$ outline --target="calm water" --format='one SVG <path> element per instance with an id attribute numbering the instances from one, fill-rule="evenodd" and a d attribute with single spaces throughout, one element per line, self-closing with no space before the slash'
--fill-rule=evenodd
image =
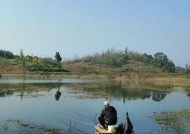
<path id="1" fill-rule="evenodd" d="M 61 129 L 64 134 L 79 134 L 83 133 L 94 134 L 94 125 L 98 122 L 97 120 L 98 116 L 102 109 L 104 100 L 108 99 L 113 106 L 117 109 L 118 115 L 118 124 L 124 120 L 125 114 L 127 111 L 134 126 L 135 134 L 161 133 L 161 126 L 154 121 L 152 117 L 154 112 L 159 112 L 172 110 L 189 109 L 190 107 L 190 97 L 185 93 L 183 88 L 179 87 L 171 87 L 175 90 L 171 92 L 157 92 L 143 89 L 139 86 L 136 87 L 132 86 L 125 86 L 121 83 L 105 82 L 91 81 L 72 79 L 61 79 L 57 80 L 0 80 L 0 124 L 1 126 L 0 133 L 13 133 L 22 131 L 21 129 L 13 125 L 12 126 L 8 125 L 5 127 L 6 123 L 5 120 L 10 119 L 18 119 L 23 122 L 29 124 L 34 124 L 40 126 L 45 126 L 49 128 L 56 128 Z"/>

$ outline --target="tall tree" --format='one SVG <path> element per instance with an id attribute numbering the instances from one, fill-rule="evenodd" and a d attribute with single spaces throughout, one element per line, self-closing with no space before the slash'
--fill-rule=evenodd
<path id="1" fill-rule="evenodd" d="M 153 62 L 154 66 L 161 68 L 165 66 L 164 65 L 168 62 L 167 54 L 166 56 L 163 52 L 158 52 L 156 53 L 155 53 L 154 57 L 154 61 Z"/>
<path id="2" fill-rule="evenodd" d="M 21 48 L 20 53 L 20 59 L 23 60 L 24 58 L 23 50 Z"/>
<path id="3" fill-rule="evenodd" d="M 57 53 L 56 51 L 55 58 L 56 59 L 59 64 L 61 60 L 62 62 L 62 59 L 58 51 Z"/>
<path id="4" fill-rule="evenodd" d="M 125 51 L 126 56 L 128 53 L 128 48 L 126 46 Z"/>
<path id="5" fill-rule="evenodd" d="M 159 53 L 155 53 L 154 58 L 153 65 L 160 68 L 161 69 L 166 72 L 170 72 L 174 73 L 176 71 L 175 64 L 174 65 L 173 61 L 172 61 L 167 58 L 167 54 L 166 56 L 163 52 L 157 52 Z"/>
<path id="6" fill-rule="evenodd" d="M 152 55 L 149 55 L 145 53 L 143 55 L 143 62 L 147 64 L 152 64 L 154 57 L 153 59 Z"/>
<path id="7" fill-rule="evenodd" d="M 174 63 L 172 62 L 174 61 L 168 61 L 165 65 L 163 69 L 168 72 L 175 73 L 176 72 L 176 68 Z"/>

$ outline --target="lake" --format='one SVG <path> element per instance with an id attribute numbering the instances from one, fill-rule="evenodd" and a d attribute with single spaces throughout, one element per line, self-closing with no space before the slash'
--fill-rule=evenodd
<path id="1" fill-rule="evenodd" d="M 68 134 L 79 134 L 83 133 L 92 134 L 95 132 L 94 125 L 98 123 L 98 117 L 103 107 L 104 100 L 109 100 L 110 104 L 116 108 L 118 113 L 118 125 L 124 120 L 125 114 L 127 111 L 133 124 L 135 133 L 140 134 L 169 133 L 162 131 L 162 126 L 157 123 L 153 118 L 153 113 L 158 112 L 185 109 L 190 109 L 190 96 L 186 93 L 184 88 L 180 87 L 169 87 L 172 90 L 163 92 L 163 89 L 168 87 L 160 87 L 161 91 L 156 91 L 143 87 L 137 83 L 128 83 L 108 81 L 94 80 L 70 79 L 60 79 L 56 80 L 0 80 L 0 133 L 12 134 L 13 133 L 43 133 L 45 128 L 52 128 L 59 129 L 61 133 Z"/>

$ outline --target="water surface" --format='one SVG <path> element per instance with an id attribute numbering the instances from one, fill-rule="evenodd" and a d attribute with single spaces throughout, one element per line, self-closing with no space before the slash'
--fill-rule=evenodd
<path id="1" fill-rule="evenodd" d="M 154 112 L 158 112 L 185 109 L 190 109 L 190 99 L 184 91 L 186 90 L 181 87 L 172 87 L 174 90 L 170 92 L 157 92 L 150 89 L 145 89 L 138 86 L 127 86 L 122 83 L 118 83 L 102 81 L 95 81 L 76 79 L 60 79 L 58 80 L 0 80 L 0 125 L 5 126 L 6 124 L 5 120 L 10 119 L 16 119 L 29 124 L 35 124 L 39 126 L 45 126 L 49 128 L 56 128 L 61 129 L 64 134 L 75 134 L 86 133 L 90 134 L 94 133 L 94 126 L 98 121 L 97 119 L 103 107 L 103 102 L 108 99 L 113 106 L 117 109 L 118 115 L 118 124 L 124 121 L 125 113 L 128 112 L 134 127 L 135 133 L 141 134 L 154 133 L 161 133 L 161 127 L 152 117 Z M 16 131 L 22 131 L 20 128 L 8 125 L 5 127 L 1 127 L 0 132 L 12 133 Z"/>

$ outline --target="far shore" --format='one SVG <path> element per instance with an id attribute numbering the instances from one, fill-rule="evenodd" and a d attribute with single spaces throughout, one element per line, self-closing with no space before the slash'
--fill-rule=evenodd
<path id="1" fill-rule="evenodd" d="M 140 77 L 138 75 L 136 76 L 131 77 L 127 76 L 107 75 L 97 74 L 69 74 L 51 73 L 41 73 L 43 74 L 38 73 L 34 73 L 18 74 L 17 73 L 13 74 L 7 74 L 9 73 L 1 75 L 3 76 L 0 78 L 4 80 L 19 79 L 29 79 L 29 80 L 33 79 L 37 80 L 44 79 L 65 79 L 63 78 L 72 79 L 88 79 L 86 80 L 92 79 L 113 81 L 120 82 L 124 83 L 125 84 L 135 83 L 136 85 L 140 85 L 144 87 L 153 87 L 153 86 L 158 88 L 163 86 L 178 87 L 185 87 L 186 91 L 190 92 L 190 78 L 189 78 L 185 76 L 152 76 L 145 75 Z"/>

